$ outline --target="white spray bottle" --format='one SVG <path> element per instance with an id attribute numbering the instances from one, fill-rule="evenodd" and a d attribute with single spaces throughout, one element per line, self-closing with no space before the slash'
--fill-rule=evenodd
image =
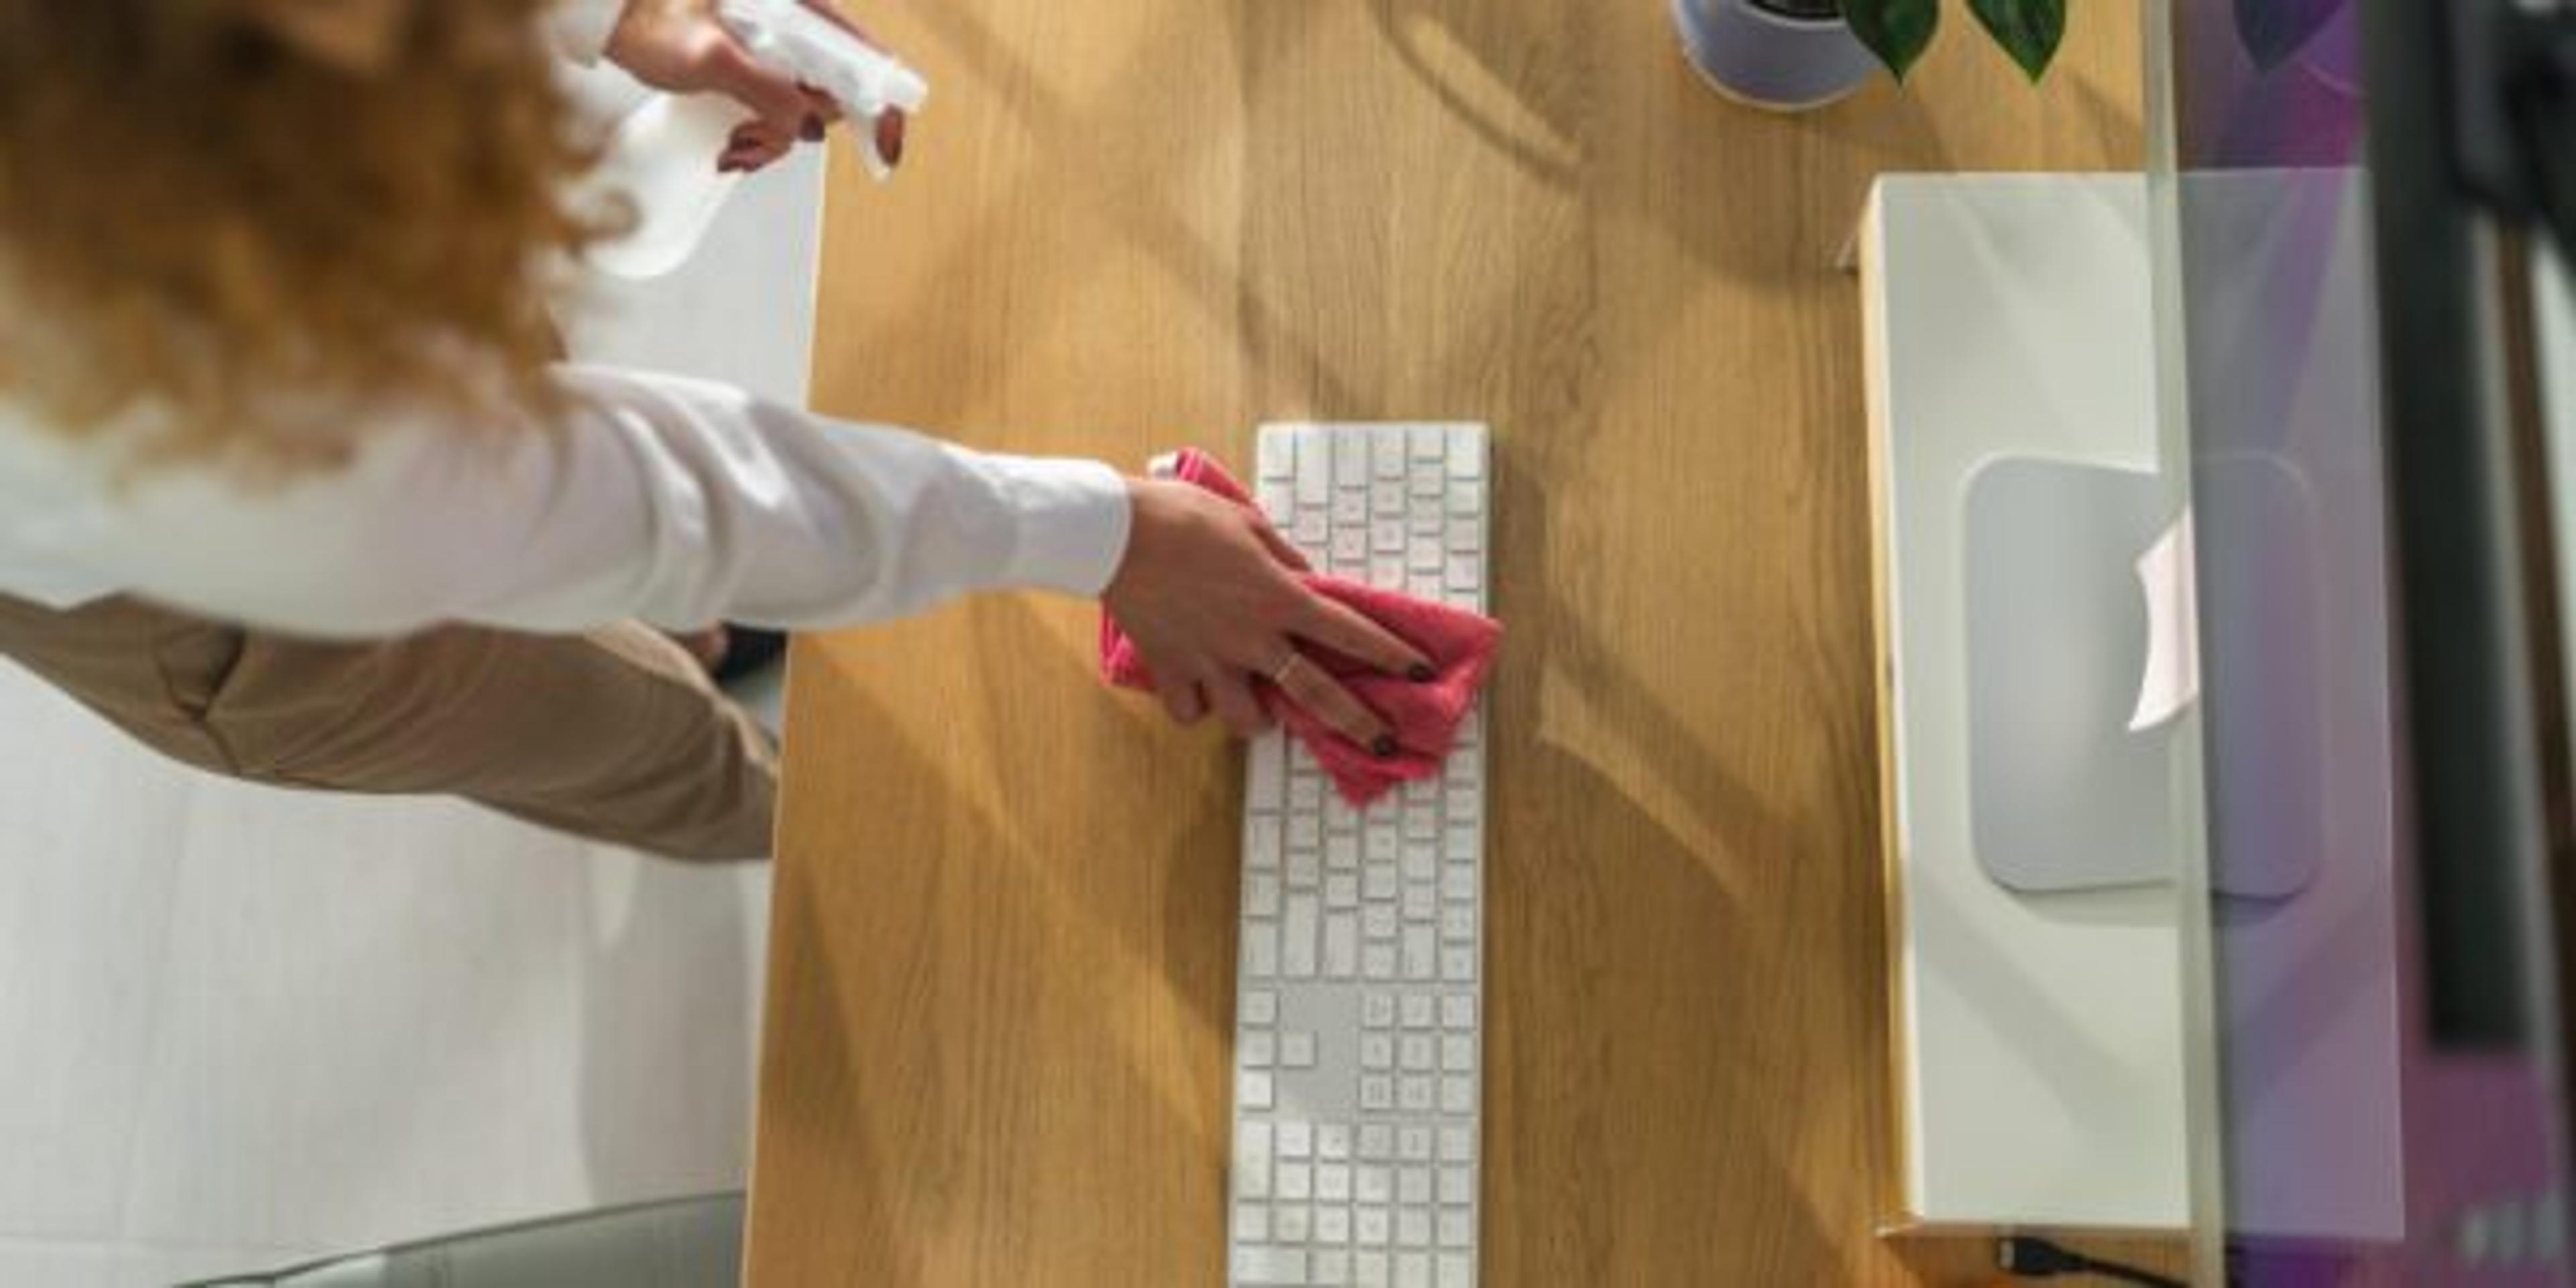
<path id="1" fill-rule="evenodd" d="M 627 235 L 591 249 L 590 263 L 607 273 L 636 281 L 667 275 L 689 260 L 743 176 L 716 169 L 732 133 L 752 112 L 725 95 L 658 95 L 647 100 L 619 123 L 601 164 L 584 186 L 591 199 L 620 193 L 632 203 L 637 223 Z M 840 107 L 865 168 L 881 183 L 891 177 L 897 158 L 888 154 L 880 125 L 890 112 L 910 117 L 927 101 L 928 85 L 919 74 L 795 0 L 720 0 L 719 17 L 757 62 L 826 94 Z"/>

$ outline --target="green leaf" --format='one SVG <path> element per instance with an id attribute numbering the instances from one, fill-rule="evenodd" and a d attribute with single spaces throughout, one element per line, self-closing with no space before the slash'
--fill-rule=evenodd
<path id="1" fill-rule="evenodd" d="M 2065 0 L 1970 0 L 1970 7 L 1978 19 L 2034 83 L 2042 77 L 2058 49 L 2065 29 Z"/>
<path id="2" fill-rule="evenodd" d="M 2259 70 L 2268 72 L 2278 67 L 2307 43 L 2344 7 L 2348 0 L 2235 0 L 2234 8 L 2239 35 L 2247 53 Z"/>
<path id="3" fill-rule="evenodd" d="M 1855 35 L 1901 82 L 1932 40 L 1939 23 L 1939 0 L 1843 0 L 1844 18 Z"/>

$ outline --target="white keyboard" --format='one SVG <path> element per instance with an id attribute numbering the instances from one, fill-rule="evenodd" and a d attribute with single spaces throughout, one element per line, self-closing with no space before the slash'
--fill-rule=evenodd
<path id="1" fill-rule="evenodd" d="M 1237 1285 L 1363 1285 L 1369 1288 L 1468 1288 L 1477 1278 L 1482 1047 L 1483 742 L 1480 714 L 1470 716 L 1442 777 L 1396 790 L 1362 813 L 1343 802 L 1310 754 L 1276 731 L 1250 744 L 1235 1055 L 1236 1086 L 1230 1205 L 1230 1281 Z M 1266 512 L 1321 571 L 1484 612 L 1490 488 L 1486 429 L 1480 425 L 1271 425 L 1260 431 L 1256 493 Z"/>

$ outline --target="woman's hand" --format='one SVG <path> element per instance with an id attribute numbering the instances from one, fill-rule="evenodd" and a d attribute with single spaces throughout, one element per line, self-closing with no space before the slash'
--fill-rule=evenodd
<path id="1" fill-rule="evenodd" d="M 606 56 L 648 86 L 679 93 L 719 92 L 737 100 L 758 115 L 737 127 L 719 164 L 722 170 L 756 171 L 784 157 L 800 139 L 817 142 L 841 113 L 828 97 L 758 63 L 717 17 L 716 0 L 629 0 L 610 38 Z M 900 160 L 905 123 L 901 112 L 889 112 L 877 123 L 879 151 L 890 160 Z M 801 0 L 808 8 L 873 46 L 874 42 L 830 0 Z"/>
<path id="2" fill-rule="evenodd" d="M 1308 641 L 1397 675 L 1427 679 L 1431 669 L 1423 656 L 1361 614 L 1309 590 L 1296 576 L 1306 564 L 1258 513 L 1188 483 L 1133 479 L 1133 528 L 1126 560 L 1103 597 L 1152 669 L 1161 699 L 1173 719 L 1189 725 L 1212 710 L 1239 736 L 1252 736 L 1270 724 L 1252 689 L 1255 676 L 1272 678 L 1299 704 L 1362 746 L 1390 756 L 1396 747 L 1386 724 L 1324 670 L 1298 653 L 1297 642 Z"/>

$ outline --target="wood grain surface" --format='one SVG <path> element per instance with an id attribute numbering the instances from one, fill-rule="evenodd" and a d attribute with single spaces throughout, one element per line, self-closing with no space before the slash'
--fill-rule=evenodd
<path id="1" fill-rule="evenodd" d="M 835 156 L 817 354 L 820 410 L 912 425 L 981 447 L 1141 461 L 1190 442 L 1242 461 L 1264 419 L 1479 419 L 1496 433 L 1495 606 L 1511 632 L 1492 696 L 1484 1266 L 1494 1287 L 1978 1282 L 1982 1247 L 1874 1237 L 1891 1175 L 1863 398 L 1856 286 L 1834 263 L 1880 170 L 2134 167 L 2138 160 L 2136 12 L 2127 5 L 2080 5 L 2058 72 L 2033 92 L 1961 10 L 1908 91 L 1882 83 L 1821 114 L 1769 116 L 1718 99 L 1683 63 L 1659 0 L 864 0 L 859 16 L 935 83 L 902 177 L 879 189 Z M 748 1260 L 756 1285 L 1189 1285 L 1222 1283 L 1240 752 L 1095 687 L 1088 605 L 992 596 L 901 625 L 802 642 L 795 659 Z"/>

